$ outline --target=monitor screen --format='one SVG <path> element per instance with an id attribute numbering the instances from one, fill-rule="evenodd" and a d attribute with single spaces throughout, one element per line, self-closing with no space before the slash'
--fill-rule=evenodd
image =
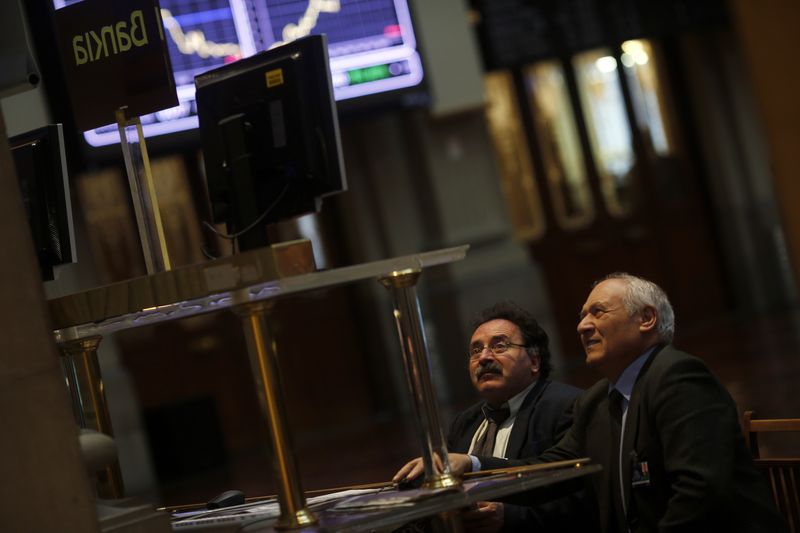
<path id="1" fill-rule="evenodd" d="M 58 266 L 76 261 L 75 243 L 68 177 L 61 124 L 55 124 L 13 137 L 9 140 L 20 188 L 42 275 L 44 281 L 55 279 Z"/>
<path id="2" fill-rule="evenodd" d="M 266 224 L 319 210 L 322 197 L 345 189 L 344 167 L 325 36 L 316 35 L 301 38 L 200 75 L 196 78 L 198 115 L 208 190 L 215 222 L 227 222 L 228 238 L 238 244 L 239 251 L 268 245 Z"/>
<path id="3" fill-rule="evenodd" d="M 209 70 L 310 34 L 327 34 L 329 59 L 335 97 L 337 101 L 418 87 L 422 83 L 423 71 L 406 0 L 159 0 L 180 104 L 175 107 L 141 117 L 145 136 L 154 136 L 196 128 L 198 124 L 195 97 L 194 77 Z M 85 132 L 85 139 L 91 146 L 101 146 L 119 142 L 119 135 L 115 124 Z M 80 0 L 54 0 L 56 10 Z"/>

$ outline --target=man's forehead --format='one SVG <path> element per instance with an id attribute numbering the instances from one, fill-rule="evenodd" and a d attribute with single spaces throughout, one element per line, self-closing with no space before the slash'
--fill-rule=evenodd
<path id="1" fill-rule="evenodd" d="M 605 280 L 597 284 L 590 293 L 584 306 L 585 308 L 593 305 L 608 304 L 622 299 L 625 288 L 624 282 L 616 279 Z"/>
<path id="2" fill-rule="evenodd" d="M 518 326 L 512 322 L 504 319 L 493 319 L 482 324 L 477 327 L 471 338 L 471 343 L 496 337 L 503 336 L 511 338 L 516 335 L 522 335 Z"/>
<path id="3" fill-rule="evenodd" d="M 610 299 L 602 297 L 594 297 L 593 298 L 591 294 L 581 309 L 585 311 L 593 307 L 601 307 L 610 305 L 611 301 Z"/>

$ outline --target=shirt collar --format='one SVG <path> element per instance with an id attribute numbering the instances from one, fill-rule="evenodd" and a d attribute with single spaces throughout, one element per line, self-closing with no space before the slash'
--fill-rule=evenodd
<path id="1" fill-rule="evenodd" d="M 657 346 L 653 346 L 647 350 L 640 356 L 628 365 L 628 366 L 622 373 L 615 383 L 609 383 L 609 393 L 614 389 L 618 390 L 629 402 L 631 396 L 633 387 L 640 372 L 645 363 Z"/>
<path id="2" fill-rule="evenodd" d="M 515 417 L 521 406 L 525 398 L 538 381 L 538 379 L 536 379 L 523 390 L 516 395 L 509 399 L 507 403 L 509 408 L 510 414 L 509 418 Z"/>

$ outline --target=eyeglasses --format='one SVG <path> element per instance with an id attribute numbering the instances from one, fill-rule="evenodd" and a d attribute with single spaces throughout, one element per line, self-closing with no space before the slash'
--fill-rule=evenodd
<path id="1" fill-rule="evenodd" d="M 526 345 L 513 343 L 509 341 L 499 340 L 493 341 L 487 346 L 483 345 L 475 345 L 470 347 L 469 354 L 470 360 L 479 357 L 487 347 L 494 355 L 500 355 L 508 351 L 512 346 L 517 347 L 526 348 Z"/>

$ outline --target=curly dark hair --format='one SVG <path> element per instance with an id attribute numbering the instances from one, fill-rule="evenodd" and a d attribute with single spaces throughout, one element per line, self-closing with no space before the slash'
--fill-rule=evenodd
<path id="1" fill-rule="evenodd" d="M 525 346 L 528 351 L 538 354 L 540 359 L 540 374 L 542 378 L 547 378 L 551 370 L 549 343 L 548 335 L 541 327 L 531 313 L 520 307 L 512 301 L 501 301 L 483 310 L 471 322 L 473 331 L 486 322 L 497 319 L 503 319 L 513 323 L 519 328 L 523 336 Z"/>

